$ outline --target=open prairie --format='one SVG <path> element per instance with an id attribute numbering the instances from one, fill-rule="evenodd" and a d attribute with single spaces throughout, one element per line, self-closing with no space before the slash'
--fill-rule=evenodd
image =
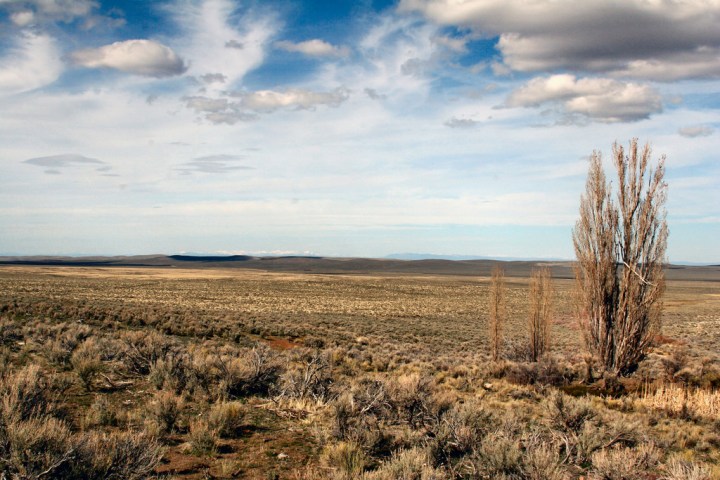
<path id="1" fill-rule="evenodd" d="M 313 272 L 313 261 L 305 261 L 303 269 L 213 268 L 6 265 L 0 268 L 0 333 L 3 398 L 18 397 L 18 385 L 31 380 L 44 388 L 35 397 L 44 413 L 19 417 L 18 423 L 60 421 L 43 441 L 47 462 L 36 462 L 38 473 L 50 468 L 83 478 L 96 466 L 72 474 L 69 460 L 85 452 L 87 465 L 101 464 L 103 446 L 125 441 L 127 478 L 340 478 L 717 478 L 720 453 L 717 388 L 720 384 L 720 284 L 717 269 L 679 269 L 669 272 L 661 334 L 636 373 L 627 378 L 598 378 L 585 351 L 574 303 L 574 284 L 566 264 L 558 266 L 553 281 L 550 353 L 533 363 L 527 355 L 529 267 L 515 268 L 506 279 L 506 313 L 500 362 L 488 360 L 489 277 L 482 275 L 438 273 L 437 269 L 414 267 L 410 273 L 384 270 Z M 630 465 L 630 476 L 612 476 L 617 462 Z M 153 458 L 132 458 L 138 451 L 155 452 Z M 687 400 L 674 405 L 673 387 Z M 40 447 L 25 437 L 26 452 Z M 73 453 L 63 450 L 59 439 L 73 446 Z"/>

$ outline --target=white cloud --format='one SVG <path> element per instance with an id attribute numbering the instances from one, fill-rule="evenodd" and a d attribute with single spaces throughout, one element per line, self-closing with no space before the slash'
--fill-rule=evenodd
<path id="1" fill-rule="evenodd" d="M 313 39 L 297 43 L 286 41 L 279 41 L 275 43 L 276 48 L 290 52 L 294 52 L 316 57 L 347 57 L 350 52 L 349 48 L 344 46 L 341 47 L 333 45 L 320 39 Z"/>
<path id="2" fill-rule="evenodd" d="M 691 126 L 680 128 L 678 132 L 681 136 L 689 138 L 706 137 L 711 135 L 716 131 L 713 127 L 705 125 L 698 125 L 696 126 Z"/>
<path id="3" fill-rule="evenodd" d="M 577 79 L 574 75 L 562 74 L 548 77 L 539 77 L 531 80 L 508 96 L 505 105 L 511 107 L 537 107 L 548 103 L 559 105 L 563 113 L 571 115 L 580 115 L 595 121 L 609 123 L 635 121 L 648 118 L 651 114 L 662 112 L 661 95 L 649 86 L 603 78 L 589 78 Z"/>
<path id="4" fill-rule="evenodd" d="M 25 10 L 12 13 L 10 17 L 12 22 L 16 25 L 22 27 L 26 26 L 32 23 L 35 19 L 35 15 L 32 11 L 28 10 Z"/>
<path id="5" fill-rule="evenodd" d="M 79 50 L 73 53 L 71 57 L 75 64 L 89 68 L 110 68 L 133 74 L 154 77 L 165 77 L 179 75 L 185 72 L 187 68 L 182 60 L 173 50 L 166 46 L 151 40 L 135 39 L 110 44 L 99 48 Z"/>
<path id="6" fill-rule="evenodd" d="M 326 92 L 318 92 L 300 89 L 290 89 L 283 91 L 263 90 L 241 94 L 241 105 L 246 108 L 254 111 L 263 112 L 269 112 L 281 108 L 311 109 L 317 106 L 324 106 L 337 107 L 348 99 L 349 95 L 349 91 L 344 88 L 338 88 L 334 90 Z"/>
<path id="7" fill-rule="evenodd" d="M 658 1 L 632 0 L 610 3 L 606 0 L 586 0 L 582 2 L 571 0 L 538 1 L 514 0 L 401 0 L 399 7 L 400 12 L 419 12 L 429 19 L 441 25 L 452 25 L 471 29 L 475 34 L 487 37 L 499 36 L 498 47 L 502 54 L 505 64 L 513 70 L 526 72 L 565 69 L 576 71 L 616 72 L 641 78 L 666 79 L 720 76 L 720 69 L 717 64 L 717 50 L 720 46 L 720 3 L 714 0 L 676 0 Z M 713 52 L 709 58 L 703 49 Z M 689 63 L 692 68 L 681 68 Z"/>
<path id="8" fill-rule="evenodd" d="M 25 33 L 21 35 L 16 45 L 7 52 L 4 58 L 0 58 L 0 94 L 11 94 L 29 91 L 51 84 L 59 77 L 63 70 L 63 66 L 60 57 L 60 53 L 55 41 L 52 37 L 46 35 Z"/>

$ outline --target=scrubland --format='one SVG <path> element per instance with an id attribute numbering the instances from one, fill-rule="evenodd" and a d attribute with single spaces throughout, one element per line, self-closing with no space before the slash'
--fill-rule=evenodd
<path id="1" fill-rule="evenodd" d="M 500 359 L 491 362 L 488 330 L 490 278 L 422 275 L 329 275 L 233 270 L 61 267 L 0 267 L 0 470 L 6 479 L 93 478 L 491 479 L 720 479 L 720 282 L 669 281 L 666 295 L 663 331 L 636 372 L 625 379 L 602 374 L 585 353 L 574 305 L 573 280 L 554 279 L 549 353 L 531 363 L 528 343 L 529 278 L 506 278 L 506 313 Z"/>

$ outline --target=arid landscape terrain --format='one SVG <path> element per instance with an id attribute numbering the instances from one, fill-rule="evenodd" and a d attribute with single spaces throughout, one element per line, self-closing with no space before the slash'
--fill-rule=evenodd
<path id="1" fill-rule="evenodd" d="M 490 271 L 497 261 L 407 261 L 304 258 L 250 258 L 193 260 L 158 256 L 117 259 L 4 259 L 0 271 L 0 453 L 0 468 L 11 478 L 336 478 L 403 479 L 501 478 L 693 479 L 720 478 L 720 267 L 669 267 L 662 330 L 637 370 L 628 377 L 603 376 L 586 353 L 577 314 L 571 263 L 547 264 L 552 273 L 550 351 L 533 363 L 528 355 L 529 276 L 536 263 L 505 262 L 506 311 L 500 360 L 490 361 L 488 332 Z"/>

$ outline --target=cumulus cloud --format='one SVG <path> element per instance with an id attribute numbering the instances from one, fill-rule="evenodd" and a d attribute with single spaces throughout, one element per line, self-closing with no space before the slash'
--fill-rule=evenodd
<path id="1" fill-rule="evenodd" d="M 240 165 L 233 163 L 245 159 L 245 156 L 224 154 L 204 156 L 194 158 L 192 161 L 182 164 L 177 170 L 187 175 L 194 173 L 228 173 L 245 170 L 253 170 L 253 168 L 245 165 Z"/>
<path id="2" fill-rule="evenodd" d="M 59 50 L 54 39 L 47 35 L 26 33 L 20 36 L 15 46 L 8 51 L 4 57 L 0 59 L 0 94 L 10 94 L 30 91 L 52 83 L 61 75 L 63 68 Z"/>
<path id="3" fill-rule="evenodd" d="M 660 80 L 720 76 L 720 66 L 717 61 L 717 54 L 720 47 L 720 4 L 713 0 L 677 0 L 661 1 L 632 0 L 609 3 L 605 0 L 588 0 L 581 2 L 566 0 L 528 2 L 524 0 L 401 0 L 399 7 L 400 12 L 418 12 L 436 23 L 470 29 L 476 34 L 487 38 L 498 37 L 498 48 L 502 54 L 504 64 L 513 70 L 526 72 L 565 69 L 577 71 L 610 72 Z"/>
<path id="4" fill-rule="evenodd" d="M 289 89 L 284 91 L 262 90 L 249 93 L 239 93 L 242 106 L 251 110 L 259 112 L 269 112 L 281 108 L 311 109 L 317 106 L 324 106 L 337 107 L 348 99 L 350 92 L 346 89 L 341 87 L 334 90 L 326 92 L 318 92 L 301 89 Z"/>
<path id="5" fill-rule="evenodd" d="M 349 55 L 350 51 L 348 47 L 344 47 L 335 46 L 329 43 L 319 39 L 313 39 L 297 43 L 286 41 L 279 41 L 275 43 L 276 48 L 290 52 L 294 52 L 315 57 L 345 57 Z"/>
<path id="6" fill-rule="evenodd" d="M 135 39 L 115 43 L 97 48 L 80 50 L 73 53 L 71 57 L 75 64 L 89 68 L 110 68 L 133 74 L 154 77 L 165 77 L 178 75 L 184 73 L 187 68 L 182 60 L 173 50 L 166 46 L 151 40 Z"/>
<path id="7" fill-rule="evenodd" d="M 557 104 L 563 113 L 570 115 L 578 115 L 596 121 L 608 123 L 636 121 L 648 118 L 651 114 L 663 111 L 660 93 L 649 86 L 604 78 L 588 78 L 578 79 L 573 75 L 563 74 L 532 79 L 528 83 L 511 93 L 504 104 L 509 107 L 538 107 L 545 104 Z"/>
<path id="8" fill-rule="evenodd" d="M 705 137 L 712 135 L 716 131 L 713 127 L 705 125 L 699 125 L 695 126 L 690 126 L 681 128 L 678 130 L 678 134 L 684 137 L 690 138 Z"/>
<path id="9" fill-rule="evenodd" d="M 35 19 L 35 15 L 32 11 L 28 10 L 24 10 L 15 12 L 10 15 L 11 21 L 16 25 L 20 27 L 24 27 L 33 23 Z"/>

